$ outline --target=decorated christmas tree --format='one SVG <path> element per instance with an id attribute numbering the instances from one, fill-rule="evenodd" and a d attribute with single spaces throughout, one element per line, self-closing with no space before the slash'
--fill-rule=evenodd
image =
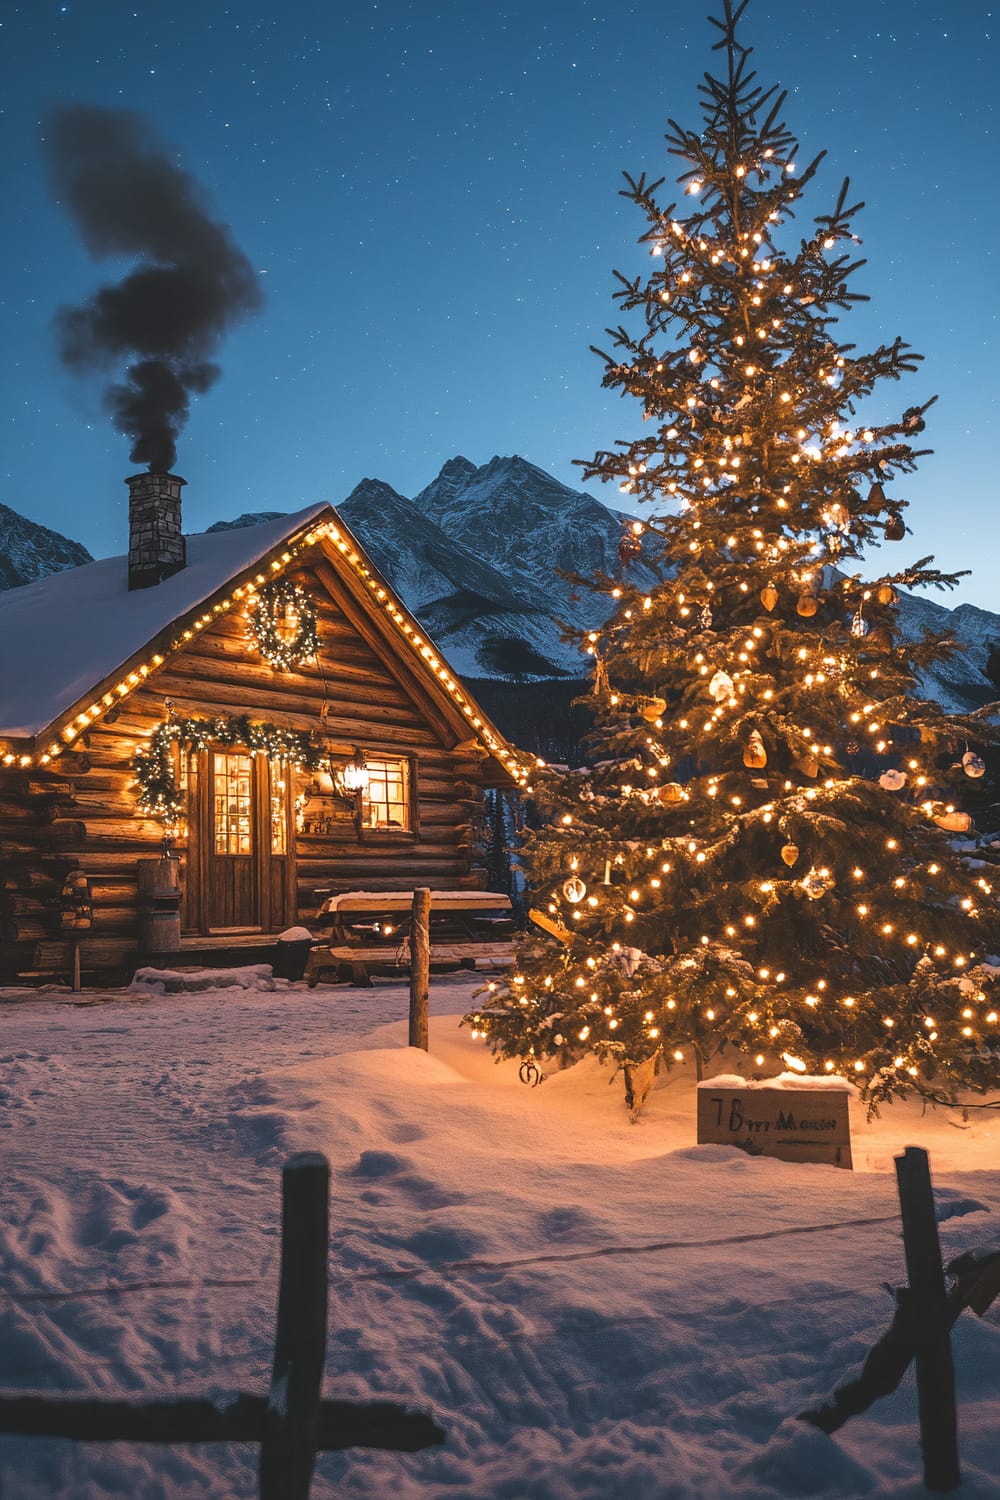
<path id="1" fill-rule="evenodd" d="M 695 132 L 669 121 L 668 148 L 683 164 L 678 202 L 661 202 L 662 180 L 626 177 L 626 195 L 642 212 L 648 273 L 618 277 L 622 325 L 611 329 L 603 385 L 642 402 L 643 434 L 587 461 L 585 475 L 611 481 L 648 511 L 625 529 L 622 578 L 591 581 L 615 600 L 609 623 L 581 643 L 592 656 L 595 731 L 585 772 L 541 771 L 535 789 L 542 821 L 520 852 L 537 918 L 508 981 L 495 985 L 469 1022 L 500 1055 L 525 1059 L 529 1078 L 592 1053 L 623 1070 L 629 1104 L 638 1068 L 652 1059 L 705 1066 L 722 1051 L 765 1076 L 782 1070 L 849 1075 L 872 1105 L 913 1092 L 941 1101 L 1000 1083 L 999 972 L 988 959 L 1000 950 L 1000 913 L 962 796 L 996 733 L 988 716 L 951 717 L 921 693 L 921 671 L 952 647 L 946 638 L 901 639 L 897 589 L 955 583 L 924 559 L 895 566 L 889 555 L 907 535 L 897 480 L 915 467 L 929 399 L 871 424 L 862 410 L 877 384 L 914 373 L 920 358 L 900 338 L 862 354 L 839 328 L 857 300 L 856 212 L 846 180 L 830 210 L 793 229 L 822 157 L 802 168 L 781 114 L 785 96 L 759 86 L 736 28 L 746 5 L 726 0 L 717 43 L 725 67 L 704 82 L 704 126 Z M 644 589 L 630 580 L 630 562 L 659 550 L 660 582 Z M 875 543 L 874 568 L 860 564 Z"/>

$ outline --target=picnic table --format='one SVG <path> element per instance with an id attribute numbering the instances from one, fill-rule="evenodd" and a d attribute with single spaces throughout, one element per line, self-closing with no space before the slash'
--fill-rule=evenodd
<path id="1" fill-rule="evenodd" d="M 413 891 L 355 892 L 333 894 L 321 903 L 315 925 L 322 930 L 323 939 L 312 948 L 304 975 L 312 988 L 324 977 L 351 981 L 357 986 L 372 987 L 371 973 L 398 974 L 410 968 L 409 938 Z M 484 968 L 493 971 L 510 966 L 515 956 L 514 928 L 509 897 L 493 891 L 431 891 L 430 930 L 430 967 L 437 972 Z"/>

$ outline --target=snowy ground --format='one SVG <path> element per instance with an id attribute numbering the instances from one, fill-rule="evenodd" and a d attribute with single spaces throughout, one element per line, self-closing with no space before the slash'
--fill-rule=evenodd
<path id="1" fill-rule="evenodd" d="M 751 1159 L 727 1148 L 694 1146 L 694 1083 L 676 1074 L 653 1094 L 638 1125 L 628 1124 L 618 1083 L 588 1064 L 528 1090 L 455 1024 L 475 985 L 460 976 L 434 983 L 430 1056 L 406 1048 L 406 985 L 134 997 L 77 1005 L 68 997 L 0 1004 L 0 1388 L 144 1396 L 267 1388 L 276 1293 L 280 1161 L 294 1149 L 321 1148 L 332 1162 L 330 1343 L 325 1394 L 353 1398 L 391 1396 L 434 1413 L 449 1433 L 445 1447 L 409 1457 L 360 1451 L 320 1458 L 312 1494 L 466 1500 L 685 1500 L 921 1496 L 913 1383 L 830 1439 L 790 1418 L 831 1393 L 888 1323 L 892 1306 L 883 1284 L 905 1281 L 891 1156 L 906 1143 L 930 1149 L 946 1256 L 1000 1241 L 1000 1119 L 981 1113 L 971 1123 L 900 1107 L 873 1128 L 854 1120 L 855 1172 Z M 256 1495 L 255 1449 L 226 1445 L 169 1449 L 0 1439 L 1 1500 L 90 1500 L 94 1497 L 237 1500 Z M 963 1316 L 955 1334 L 964 1481 L 959 1497 L 995 1496 L 1000 1486 L 1000 1311 Z"/>

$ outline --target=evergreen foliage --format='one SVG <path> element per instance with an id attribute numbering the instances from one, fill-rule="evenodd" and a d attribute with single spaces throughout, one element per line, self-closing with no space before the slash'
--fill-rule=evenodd
<path id="1" fill-rule="evenodd" d="M 205 749 L 211 744 L 243 748 L 272 760 L 289 762 L 299 769 L 314 770 L 329 760 L 329 749 L 309 733 L 251 719 L 248 715 L 220 716 L 210 719 L 175 716 L 168 700 L 168 717 L 157 725 L 133 761 L 137 805 L 140 812 L 162 822 L 167 833 L 173 836 L 186 817 L 186 796 L 178 781 L 174 747 L 179 746 L 182 754 Z"/>
<path id="2" fill-rule="evenodd" d="M 920 669 L 955 647 L 942 635 L 906 645 L 897 634 L 897 586 L 953 585 L 927 558 L 893 568 L 887 551 L 905 532 L 895 481 L 915 467 L 929 399 L 876 426 L 858 415 L 876 385 L 915 372 L 920 358 L 900 338 L 864 353 L 839 335 L 838 321 L 858 299 L 855 213 L 848 182 L 801 239 L 789 228 L 822 157 L 798 169 L 795 141 L 780 119 L 785 96 L 759 86 L 736 28 L 746 5 L 726 0 L 719 29 L 723 76 L 706 75 L 702 130 L 669 123 L 668 149 L 682 161 L 683 208 L 658 200 L 662 182 L 626 176 L 625 194 L 642 212 L 650 273 L 618 277 L 617 303 L 631 322 L 611 329 L 603 385 L 642 402 L 643 434 L 585 462 L 586 477 L 612 481 L 651 511 L 646 525 L 662 540 L 662 582 L 648 593 L 607 577 L 591 582 L 618 602 L 609 623 L 581 642 L 593 657 L 595 729 L 589 770 L 540 774 L 534 790 L 544 823 L 526 836 L 521 858 L 543 927 L 523 942 L 516 971 L 468 1021 L 498 1053 L 561 1067 L 589 1052 L 629 1072 L 652 1056 L 704 1065 L 727 1047 L 745 1068 L 848 1074 L 872 1105 L 913 1092 L 944 1102 L 1000 1082 L 998 1004 L 1000 910 L 961 804 L 978 754 L 999 735 L 987 716 L 950 717 L 920 694 Z M 885 541 L 874 578 L 861 575 L 865 547 Z"/>

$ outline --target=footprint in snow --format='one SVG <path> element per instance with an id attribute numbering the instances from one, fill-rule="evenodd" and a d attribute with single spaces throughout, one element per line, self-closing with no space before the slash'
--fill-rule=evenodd
<path id="1" fill-rule="evenodd" d="M 354 1176 L 375 1179 L 392 1176 L 412 1167 L 412 1162 L 408 1159 L 387 1151 L 367 1150 L 361 1153 L 358 1162 L 352 1170 Z"/>
<path id="2" fill-rule="evenodd" d="M 555 1207 L 538 1215 L 539 1228 L 544 1238 L 559 1239 L 575 1236 L 583 1232 L 593 1234 L 597 1228 L 603 1229 L 596 1217 L 585 1210 L 572 1206 Z"/>
<path id="3" fill-rule="evenodd" d="M 449 1193 L 430 1180 L 413 1171 L 413 1163 L 407 1158 L 388 1151 L 370 1150 L 361 1153 L 352 1174 L 364 1180 L 383 1182 L 392 1189 L 396 1198 L 403 1197 L 415 1208 L 430 1210 L 457 1205 L 467 1201 L 464 1195 Z"/>
<path id="4" fill-rule="evenodd" d="M 990 1208 L 985 1204 L 956 1190 L 945 1188 L 934 1188 L 935 1216 L 938 1222 L 942 1223 L 949 1219 L 960 1217 L 980 1212 L 991 1213 Z"/>
<path id="5" fill-rule="evenodd" d="M 426 1132 L 419 1126 L 405 1121 L 388 1126 L 385 1132 L 387 1137 L 396 1144 L 407 1144 L 425 1138 Z"/>

